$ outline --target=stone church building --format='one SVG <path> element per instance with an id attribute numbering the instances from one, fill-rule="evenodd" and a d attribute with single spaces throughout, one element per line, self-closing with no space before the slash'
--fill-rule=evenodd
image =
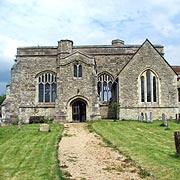
<path id="1" fill-rule="evenodd" d="M 46 118 L 50 117 L 57 121 L 83 121 L 104 118 L 130 119 L 134 120 L 143 119 L 161 119 L 163 112 L 169 119 L 170 115 L 173 119 L 179 118 L 180 106 L 180 66 L 171 67 L 164 58 L 163 46 L 159 45 L 152 45 L 150 41 L 146 40 L 142 45 L 127 45 L 121 40 L 117 39 L 112 41 L 112 45 L 92 45 L 74 46 L 72 40 L 63 40 L 59 41 L 57 46 L 48 46 L 26 47 L 18 48 L 15 63 L 11 71 L 11 80 L 9 85 L 7 85 L 6 99 L 2 106 L 2 120 L 7 121 L 20 119 L 27 123 L 31 117 L 42 116 Z M 113 109 L 113 104 L 116 110 Z"/>

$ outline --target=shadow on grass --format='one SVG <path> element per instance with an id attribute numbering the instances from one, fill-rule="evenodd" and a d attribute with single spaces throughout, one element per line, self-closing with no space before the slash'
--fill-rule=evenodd
<path id="1" fill-rule="evenodd" d="M 171 153 L 173 154 L 169 154 L 167 155 L 173 159 L 177 159 L 180 160 L 180 155 L 175 154 L 177 153 Z"/>

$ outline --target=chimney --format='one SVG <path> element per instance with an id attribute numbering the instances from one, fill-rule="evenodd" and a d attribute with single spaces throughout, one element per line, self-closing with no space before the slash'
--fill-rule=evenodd
<path id="1" fill-rule="evenodd" d="M 124 41 L 119 39 L 114 39 L 116 40 L 112 40 L 112 46 L 120 46 L 124 45 Z"/>

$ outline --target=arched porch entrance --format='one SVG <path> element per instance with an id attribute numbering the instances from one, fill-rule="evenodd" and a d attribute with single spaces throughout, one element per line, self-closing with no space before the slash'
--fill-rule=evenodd
<path id="1" fill-rule="evenodd" d="M 86 103 L 83 101 L 79 99 L 75 101 L 72 103 L 72 117 L 73 121 L 77 121 L 84 122 L 86 121 Z"/>

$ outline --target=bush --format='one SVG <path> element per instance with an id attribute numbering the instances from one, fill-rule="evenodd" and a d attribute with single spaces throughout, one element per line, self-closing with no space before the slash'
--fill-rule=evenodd
<path id="1" fill-rule="evenodd" d="M 44 118 L 44 116 L 31 116 L 29 120 L 29 124 L 40 123 L 52 123 L 53 122 L 53 118 Z"/>
<path id="2" fill-rule="evenodd" d="M 44 123 L 43 118 L 44 120 L 44 116 L 30 116 L 29 120 L 29 124 L 38 123 Z"/>
<path id="3" fill-rule="evenodd" d="M 11 123 L 13 125 L 18 125 L 19 120 L 18 119 L 16 120 L 12 120 Z"/>

